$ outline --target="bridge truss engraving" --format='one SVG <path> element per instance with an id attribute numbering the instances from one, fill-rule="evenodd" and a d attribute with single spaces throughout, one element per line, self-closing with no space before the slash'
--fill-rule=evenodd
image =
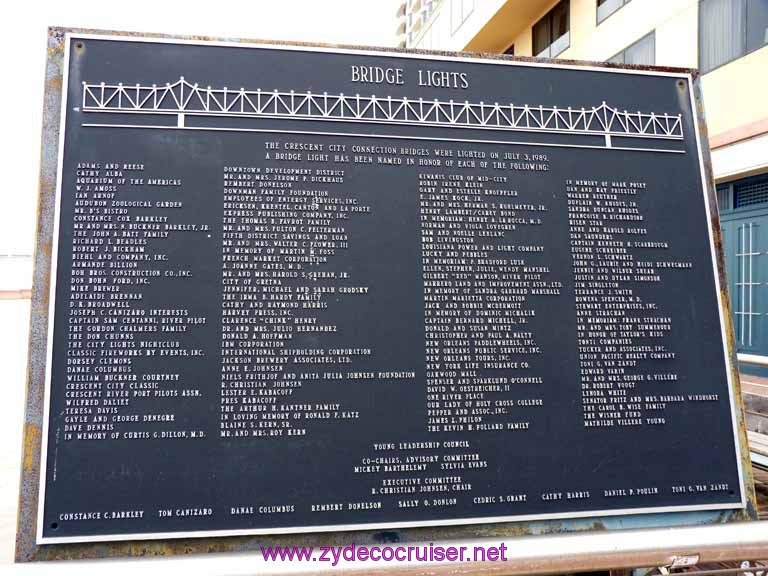
<path id="1" fill-rule="evenodd" d="M 455 100 L 394 98 L 371 95 L 273 91 L 205 87 L 181 77 L 176 82 L 159 85 L 82 83 L 82 112 L 124 114 L 176 115 L 176 128 L 186 128 L 186 116 L 263 118 L 420 126 L 590 136 L 598 136 L 604 138 L 604 148 L 615 148 L 613 138 L 646 139 L 660 141 L 680 141 L 684 140 L 681 115 L 623 110 L 610 106 L 604 101 L 594 107 L 580 108 L 492 102 L 474 102 Z M 623 150 L 634 150 L 685 153 L 678 149 L 618 147 Z M 104 124 L 83 124 L 87 126 L 104 126 Z M 169 128 L 174 126 L 145 126 Z"/>

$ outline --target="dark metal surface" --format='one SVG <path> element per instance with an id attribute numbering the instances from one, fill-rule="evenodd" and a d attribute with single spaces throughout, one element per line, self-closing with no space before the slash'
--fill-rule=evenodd
<path id="1" fill-rule="evenodd" d="M 58 145 L 59 113 L 63 52 L 63 29 L 51 29 L 49 37 L 49 53 L 45 101 L 37 251 L 35 259 L 35 267 L 27 410 L 24 439 L 24 459 L 16 558 L 23 561 L 43 559 L 103 557 L 120 555 L 143 556 L 194 552 L 241 551 L 257 549 L 260 545 L 319 545 L 430 541 L 477 537 L 503 537 L 628 527 L 716 523 L 750 519 L 755 516 L 754 500 L 742 410 L 737 410 L 738 425 L 742 434 L 741 451 L 748 505 L 746 510 L 641 516 L 618 519 L 599 519 L 565 520 L 558 522 L 528 522 L 432 528 L 412 528 L 387 531 L 361 531 L 293 536 L 261 536 L 176 540 L 161 542 L 121 542 L 105 544 L 76 544 L 36 546 L 34 541 L 37 506 L 45 369 L 50 261 Z M 723 276 L 722 251 L 717 214 L 713 209 L 710 223 L 716 245 L 722 286 L 726 286 Z M 711 206 L 716 206 L 708 148 L 704 152 L 707 189 Z M 733 353 L 730 367 L 737 397 L 741 399 Z M 702 140 L 706 143 L 706 129 L 703 119 L 703 109 L 697 111 Z M 722 311 L 726 318 L 731 318 L 726 294 L 721 295 Z M 701 106 L 697 73 L 693 71 L 696 103 Z M 733 351 L 733 333 L 729 321 L 727 330 L 729 350 Z M 647 68 L 652 70 L 682 72 L 677 69 Z M 186 38 L 197 40 L 213 40 L 206 38 Z"/>

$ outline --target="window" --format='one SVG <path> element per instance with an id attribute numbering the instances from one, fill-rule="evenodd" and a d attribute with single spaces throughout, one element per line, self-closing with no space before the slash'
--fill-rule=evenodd
<path id="1" fill-rule="evenodd" d="M 533 30 L 533 54 L 538 57 L 547 57 L 554 58 L 570 46 L 570 39 L 569 30 L 570 26 L 569 17 L 569 0 L 561 0 L 552 10 L 534 25 Z"/>
<path id="2" fill-rule="evenodd" d="M 716 188 L 718 201 L 718 206 L 720 211 L 760 206 L 765 207 L 768 203 L 768 173 L 736 180 L 731 182 L 718 184 Z"/>
<path id="3" fill-rule="evenodd" d="M 474 0 L 451 0 L 451 32 L 454 33 L 461 27 L 474 9 Z"/>
<path id="4" fill-rule="evenodd" d="M 768 44 L 768 0 L 748 0 L 747 5 L 746 51 L 749 52 L 756 50 Z"/>
<path id="5" fill-rule="evenodd" d="M 630 2 L 630 0 L 597 0 L 597 23 L 600 23 L 623 6 Z"/>
<path id="6" fill-rule="evenodd" d="M 731 209 L 730 201 L 731 197 L 731 186 L 728 184 L 720 184 L 716 186 L 718 207 L 719 211 Z"/>
<path id="7" fill-rule="evenodd" d="M 655 30 L 607 60 L 608 62 L 637 65 L 651 65 L 655 64 Z"/>
<path id="8" fill-rule="evenodd" d="M 701 0 L 699 11 L 699 65 L 702 72 L 707 72 L 768 44 L 768 0 Z"/>
<path id="9" fill-rule="evenodd" d="M 768 203 L 768 178 L 764 175 L 760 177 L 744 179 L 733 184 L 734 207 L 739 208 Z"/>

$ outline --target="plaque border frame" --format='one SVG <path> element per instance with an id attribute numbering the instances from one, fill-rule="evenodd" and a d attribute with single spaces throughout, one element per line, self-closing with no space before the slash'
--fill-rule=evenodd
<path id="1" fill-rule="evenodd" d="M 629 527 L 682 526 L 752 520 L 757 517 L 753 482 L 727 289 L 716 195 L 705 122 L 699 72 L 693 69 L 625 65 L 569 60 L 549 60 L 491 54 L 459 53 L 432 51 L 215 38 L 51 27 L 48 31 L 48 54 L 46 67 L 36 245 L 34 266 L 21 481 L 16 549 L 16 561 L 189 553 L 208 551 L 244 551 L 270 546 L 373 544 L 495 536 L 500 537 L 589 530 L 619 529 L 627 526 L 611 519 L 632 519 Z M 708 230 L 718 302 L 737 462 L 742 498 L 740 503 L 656 507 L 479 518 L 302 527 L 129 534 L 77 537 L 43 538 L 40 520 L 44 503 L 50 378 L 60 192 L 67 103 L 67 82 L 71 46 L 75 38 L 320 52 L 565 69 L 576 69 L 680 78 L 682 91 L 689 91 L 704 199 L 709 222 Z"/>

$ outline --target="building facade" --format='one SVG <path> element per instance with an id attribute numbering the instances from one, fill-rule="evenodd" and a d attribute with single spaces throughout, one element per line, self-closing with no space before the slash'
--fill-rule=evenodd
<path id="1" fill-rule="evenodd" d="M 565 59 L 620 62 L 630 64 L 699 68 L 702 73 L 702 86 L 723 231 L 734 324 L 739 352 L 768 358 L 768 0 L 406 0 L 400 7 L 400 45 L 416 49 L 457 50 Z"/>

